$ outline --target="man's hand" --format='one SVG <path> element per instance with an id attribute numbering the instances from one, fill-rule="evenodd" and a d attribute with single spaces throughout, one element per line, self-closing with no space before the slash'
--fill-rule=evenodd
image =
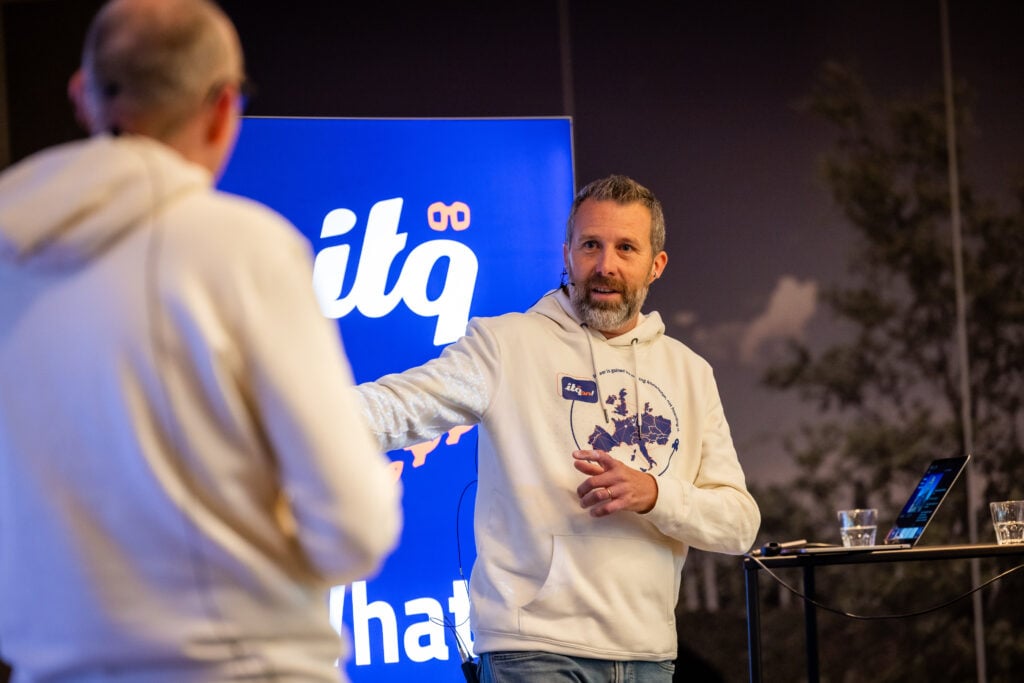
<path id="1" fill-rule="evenodd" d="M 590 515 L 596 517 L 605 516 L 621 510 L 630 510 L 640 513 L 646 513 L 654 507 L 658 496 L 658 486 L 655 478 L 651 475 L 632 468 L 612 457 L 607 452 L 596 450 L 580 450 L 572 453 L 576 469 L 589 476 L 576 489 L 582 508 L 589 508 Z"/>

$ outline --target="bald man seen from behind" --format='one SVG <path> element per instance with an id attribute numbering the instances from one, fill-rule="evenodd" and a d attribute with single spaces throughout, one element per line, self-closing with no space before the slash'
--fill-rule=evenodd
<path id="1" fill-rule="evenodd" d="M 321 316 L 312 290 L 309 245 L 287 221 L 260 204 L 215 191 L 214 182 L 231 153 L 240 123 L 244 61 L 235 28 L 218 6 L 204 0 L 114 0 L 100 9 L 86 36 L 81 69 L 71 80 L 70 94 L 91 137 L 39 152 L 0 175 L 0 658 L 12 664 L 14 681 L 181 683 L 216 681 L 338 681 L 342 643 L 327 619 L 328 587 L 373 575 L 397 541 L 401 524 L 400 489 L 355 403 L 351 372 L 334 324 Z"/>

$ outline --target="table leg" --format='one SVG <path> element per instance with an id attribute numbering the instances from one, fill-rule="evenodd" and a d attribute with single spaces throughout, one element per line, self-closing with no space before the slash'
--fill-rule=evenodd
<path id="1" fill-rule="evenodd" d="M 815 599 L 815 571 L 813 565 L 809 564 L 803 567 L 804 593 L 807 598 L 804 602 L 805 620 L 805 635 L 808 683 L 819 683 L 819 662 L 817 616 L 817 609 L 811 601 Z"/>
<path id="2" fill-rule="evenodd" d="M 760 568 L 755 562 L 749 559 L 744 559 L 745 577 L 745 588 L 747 619 L 748 651 L 750 683 L 762 683 L 761 658 L 759 592 L 758 578 Z"/>

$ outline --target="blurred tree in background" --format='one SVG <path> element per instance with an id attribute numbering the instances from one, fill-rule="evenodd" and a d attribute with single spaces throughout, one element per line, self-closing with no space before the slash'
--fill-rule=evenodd
<path id="1" fill-rule="evenodd" d="M 887 99 L 875 98 L 852 68 L 826 63 L 804 107 L 834 127 L 837 142 L 824 160 L 825 180 L 856 238 L 847 277 L 823 291 L 823 300 L 843 332 L 841 341 L 819 350 L 793 340 L 784 359 L 768 369 L 763 382 L 779 391 L 793 391 L 817 405 L 821 416 L 786 442 L 800 473 L 795 483 L 756 491 L 764 516 L 762 539 L 833 539 L 836 535 L 835 509 L 846 507 L 879 507 L 883 534 L 929 461 L 962 453 L 964 443 L 956 330 L 956 307 L 944 104 L 941 91 Z M 1024 183 L 1010 200 L 985 198 L 960 168 L 964 275 L 975 451 L 972 466 L 983 486 L 981 501 L 1024 498 Z M 946 609 L 905 620 L 859 621 L 827 614 L 821 618 L 823 680 L 874 681 L 974 680 L 975 672 L 971 603 L 967 598 Z M 823 600 L 851 612 L 867 615 L 910 613 L 961 595 L 970 588 L 968 562 L 909 563 L 877 572 L 846 568 L 818 581 Z M 1024 661 L 1024 572 L 984 589 L 989 681 L 1017 681 Z M 959 484 L 926 532 L 925 544 L 967 543 L 966 485 Z M 970 98 L 965 87 L 957 88 L 955 117 L 962 141 L 971 130 Z M 978 512 L 979 542 L 995 542 L 986 506 Z M 982 563 L 983 579 L 1013 565 L 995 561 Z M 766 658 L 766 680 L 786 680 L 790 673 L 773 672 Z M 800 600 L 792 600 L 790 610 L 802 610 Z"/>

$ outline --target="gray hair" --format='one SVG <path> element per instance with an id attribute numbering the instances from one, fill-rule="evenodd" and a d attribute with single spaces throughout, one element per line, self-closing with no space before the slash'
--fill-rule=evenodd
<path id="1" fill-rule="evenodd" d="M 619 204 L 628 204 L 637 202 L 648 208 L 651 214 L 651 239 L 652 253 L 656 255 L 664 250 L 665 238 L 665 222 L 661 203 L 650 190 L 625 175 L 612 175 L 591 182 L 581 189 L 575 196 L 566 225 L 565 243 L 570 244 L 575 225 L 575 219 L 581 204 L 588 199 L 613 201 Z"/>
<path id="2" fill-rule="evenodd" d="M 128 124 L 144 123 L 145 131 L 158 139 L 172 134 L 195 112 L 218 85 L 241 81 L 243 77 L 241 48 L 231 22 L 218 6 L 208 0 L 162 0 L 150 1 L 114 0 L 103 7 L 90 25 L 83 48 L 82 63 L 85 107 L 94 132 L 119 129 Z"/>

